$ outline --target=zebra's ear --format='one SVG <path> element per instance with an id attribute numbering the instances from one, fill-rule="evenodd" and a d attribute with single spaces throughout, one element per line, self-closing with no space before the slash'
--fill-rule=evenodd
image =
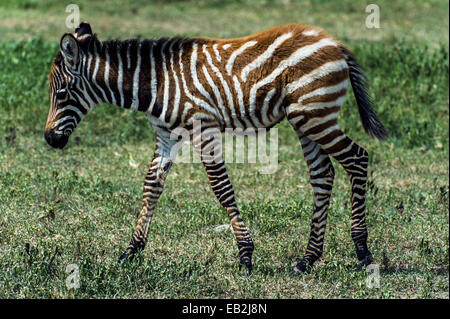
<path id="1" fill-rule="evenodd" d="M 66 63 L 72 67 L 77 64 L 79 57 L 79 46 L 78 42 L 75 37 L 71 34 L 69 33 L 65 33 L 62 37 L 60 41 L 60 46 L 62 54 Z"/>
<path id="2" fill-rule="evenodd" d="M 91 36 L 93 34 L 92 31 L 90 24 L 87 22 L 81 22 L 79 26 L 75 29 L 75 37 L 79 40 L 83 39 L 83 38 Z"/>

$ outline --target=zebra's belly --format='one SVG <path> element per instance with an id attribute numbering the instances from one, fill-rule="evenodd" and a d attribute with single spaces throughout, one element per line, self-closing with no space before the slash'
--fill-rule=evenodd
<path id="1" fill-rule="evenodd" d="M 241 104 L 233 109 L 229 118 L 225 117 L 221 117 L 221 121 L 225 127 L 232 128 L 248 129 L 252 128 L 256 129 L 261 128 L 270 128 L 276 125 L 285 117 L 284 104 L 281 94 L 277 94 L 274 90 L 270 92 L 262 90 L 256 97 L 252 99 L 252 96 L 244 95 L 245 102 Z"/>
<path id="2" fill-rule="evenodd" d="M 225 128 L 240 129 L 258 129 L 265 128 L 270 129 L 281 121 L 282 121 L 285 116 L 284 112 L 281 112 L 274 115 L 270 114 L 252 113 L 254 114 L 246 114 L 233 117 L 231 122 L 229 125 L 225 125 Z"/>

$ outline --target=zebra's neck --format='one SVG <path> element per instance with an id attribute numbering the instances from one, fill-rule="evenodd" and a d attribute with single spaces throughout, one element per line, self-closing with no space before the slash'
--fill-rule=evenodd
<path id="1" fill-rule="evenodd" d="M 86 80 L 86 90 L 93 100 L 99 103 L 106 103 L 116 105 L 124 108 L 146 112 L 151 114 L 161 112 L 157 109 L 160 108 L 156 100 L 159 84 L 157 80 L 157 75 L 160 71 L 159 59 L 160 51 L 168 44 L 169 40 L 165 39 L 151 40 L 141 40 L 109 41 L 101 42 L 94 38 L 90 43 L 86 44 L 86 49 L 87 53 L 83 60 L 81 73 L 82 71 Z"/>

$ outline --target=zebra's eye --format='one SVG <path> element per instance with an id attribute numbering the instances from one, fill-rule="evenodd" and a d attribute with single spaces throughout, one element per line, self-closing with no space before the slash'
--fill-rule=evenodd
<path id="1" fill-rule="evenodd" d="M 67 89 L 64 88 L 64 89 L 57 90 L 56 93 L 56 99 L 60 101 L 62 101 L 66 100 L 67 96 Z"/>

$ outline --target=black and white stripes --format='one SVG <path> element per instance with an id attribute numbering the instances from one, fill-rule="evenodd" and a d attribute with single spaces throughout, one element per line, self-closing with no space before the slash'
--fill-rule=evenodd
<path id="1" fill-rule="evenodd" d="M 237 241 L 241 264 L 252 270 L 251 258 L 254 246 L 238 210 L 232 186 L 227 174 L 223 157 L 213 150 L 221 148 L 220 139 L 210 134 L 213 130 L 271 128 L 286 117 L 299 137 L 309 169 L 311 182 L 314 192 L 314 208 L 309 242 L 304 257 L 295 270 L 304 271 L 322 255 L 327 214 L 335 172 L 329 157 L 334 157 L 348 172 L 352 186 L 352 237 L 355 243 L 358 259 L 365 264 L 371 263 L 371 255 L 367 248 L 367 230 L 365 222 L 365 189 L 367 174 L 368 153 L 349 138 L 340 130 L 337 123 L 338 113 L 344 102 L 349 82 L 353 88 L 364 128 L 369 134 L 381 139 L 386 136 L 386 131 L 374 112 L 367 90 L 366 79 L 353 54 L 346 48 L 321 29 L 295 24 L 277 27 L 248 37 L 227 40 L 198 38 L 190 39 L 177 38 L 149 40 L 99 41 L 88 23 L 81 23 L 74 34 L 64 34 L 61 40 L 61 49 L 54 61 L 49 77 L 51 105 L 46 126 L 45 138 L 51 146 L 61 148 L 65 146 L 71 133 L 89 111 L 98 103 L 107 103 L 146 113 L 157 134 L 155 153 L 145 180 L 141 214 L 130 244 L 121 258 L 132 256 L 146 244 L 149 225 L 166 177 L 174 159 L 172 133 L 179 128 L 188 129 L 192 141 L 202 160 L 214 193 L 227 212 Z M 194 121 L 201 122 L 202 131 L 195 135 Z"/>

